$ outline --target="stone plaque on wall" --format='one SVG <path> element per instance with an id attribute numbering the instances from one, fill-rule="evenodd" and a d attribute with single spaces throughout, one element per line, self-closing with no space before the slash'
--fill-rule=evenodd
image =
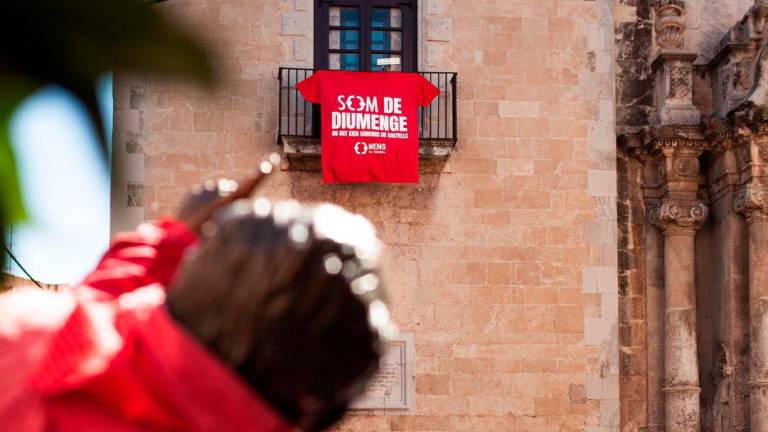
<path id="1" fill-rule="evenodd" d="M 390 342 L 381 361 L 380 370 L 367 384 L 366 391 L 359 399 L 352 404 L 353 409 L 363 410 L 386 409 L 409 410 L 415 407 L 415 381 L 413 335 L 405 334 L 394 341 Z"/>

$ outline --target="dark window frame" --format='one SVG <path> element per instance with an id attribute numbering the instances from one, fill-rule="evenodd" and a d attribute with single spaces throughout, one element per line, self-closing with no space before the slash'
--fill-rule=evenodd
<path id="1" fill-rule="evenodd" d="M 400 8 L 402 12 L 402 20 L 401 29 L 392 29 L 402 31 L 401 38 L 401 70 L 407 72 L 416 72 L 418 67 L 418 0 L 316 0 L 315 7 L 315 26 L 314 61 L 315 69 L 329 69 L 329 53 L 343 50 L 330 50 L 329 43 L 330 28 L 329 19 L 329 12 L 331 7 L 355 7 L 360 9 L 359 48 L 356 52 L 359 54 L 359 71 L 371 71 L 371 55 L 388 53 L 387 51 L 371 50 L 371 11 L 376 8 Z M 386 28 L 376 28 L 377 31 L 386 31 Z"/>

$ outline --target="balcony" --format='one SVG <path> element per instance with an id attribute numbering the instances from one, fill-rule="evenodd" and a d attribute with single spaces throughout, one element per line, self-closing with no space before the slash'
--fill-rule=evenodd
<path id="1" fill-rule="evenodd" d="M 282 145 L 285 156 L 291 165 L 298 167 L 304 166 L 315 167 L 320 155 L 320 107 L 306 101 L 296 89 L 297 84 L 313 74 L 313 69 L 281 67 L 278 72 L 279 88 L 279 113 L 278 144 Z M 450 155 L 457 142 L 457 121 L 456 98 L 457 72 L 418 72 L 425 78 L 440 89 L 441 93 L 430 106 L 419 108 L 419 152 L 421 160 L 444 160 Z"/>

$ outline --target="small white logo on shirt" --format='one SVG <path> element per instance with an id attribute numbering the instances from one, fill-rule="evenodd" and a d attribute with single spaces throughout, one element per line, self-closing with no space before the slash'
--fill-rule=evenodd
<path id="1" fill-rule="evenodd" d="M 368 143 L 360 141 L 355 143 L 354 147 L 354 151 L 357 155 L 376 154 L 386 154 L 386 143 Z"/>
<path id="2" fill-rule="evenodd" d="M 367 143 L 363 142 L 356 142 L 354 146 L 354 150 L 356 154 L 360 155 L 364 155 L 368 153 L 368 147 Z"/>

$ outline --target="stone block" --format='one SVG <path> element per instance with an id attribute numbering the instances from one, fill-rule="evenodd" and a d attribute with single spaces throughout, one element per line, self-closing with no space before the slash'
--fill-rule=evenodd
<path id="1" fill-rule="evenodd" d="M 310 56 L 311 49 L 311 44 L 308 38 L 294 38 L 293 41 L 293 59 L 299 61 L 308 60 Z"/>
<path id="2" fill-rule="evenodd" d="M 588 170 L 588 190 L 590 195 L 596 197 L 612 197 L 617 195 L 617 179 L 615 170 Z"/>
<path id="3" fill-rule="evenodd" d="M 590 121 L 588 124 L 588 132 L 589 148 L 595 150 L 608 151 L 615 152 L 616 146 L 616 136 L 613 121 L 602 118 L 603 113 L 601 109 L 601 120 L 595 121 Z"/>
<path id="4" fill-rule="evenodd" d="M 534 160 L 521 160 L 511 159 L 509 160 L 498 160 L 497 171 L 499 175 L 524 176 L 532 176 L 534 173 Z"/>
<path id="5" fill-rule="evenodd" d="M 606 47 L 605 39 L 603 36 L 603 30 L 600 25 L 595 23 L 596 24 L 589 24 L 587 27 L 587 49 L 591 51 L 603 50 L 607 48 Z"/>
<path id="6" fill-rule="evenodd" d="M 570 384 L 568 393 L 569 399 L 571 404 L 582 404 L 586 403 L 587 398 L 586 397 L 586 392 L 584 384 Z"/>
<path id="7" fill-rule="evenodd" d="M 144 183 L 128 182 L 126 184 L 126 207 L 144 207 Z"/>
<path id="8" fill-rule="evenodd" d="M 193 117 L 194 129 L 195 132 L 222 132 L 225 128 L 225 113 L 221 111 L 212 111 L 210 112 L 196 112 Z"/>
<path id="9" fill-rule="evenodd" d="M 600 425 L 606 427 L 615 427 L 619 426 L 619 410 L 620 405 L 618 399 L 603 399 L 600 403 Z"/>
<path id="10" fill-rule="evenodd" d="M 614 57 L 611 55 L 612 51 L 596 51 L 595 71 L 600 74 L 609 74 L 613 71 L 613 66 Z"/>
<path id="11" fill-rule="evenodd" d="M 618 400 L 620 396 L 620 391 L 619 374 L 610 374 L 601 378 L 602 399 L 611 399 Z"/>
<path id="12" fill-rule="evenodd" d="M 143 129 L 142 112 L 143 111 L 126 109 L 127 110 L 116 110 L 113 115 L 114 116 L 115 128 L 116 131 L 140 131 Z"/>
<path id="13" fill-rule="evenodd" d="M 297 11 L 305 11 L 309 9 L 310 5 L 310 0 L 294 0 L 294 9 Z"/>
<path id="14" fill-rule="evenodd" d="M 281 15 L 281 35 L 286 36 L 304 36 L 308 35 L 312 28 L 312 18 L 310 14 L 305 12 L 286 12 Z"/>
<path id="15" fill-rule="evenodd" d="M 499 103 L 499 115 L 502 117 L 512 118 L 521 117 L 538 117 L 540 114 L 540 106 L 539 102 L 531 101 L 504 101 Z"/>
<path id="16" fill-rule="evenodd" d="M 616 223 L 612 221 L 600 221 L 598 222 L 584 222 L 583 227 L 583 239 L 584 243 L 592 245 L 616 245 Z"/>
<path id="17" fill-rule="evenodd" d="M 453 23 L 451 18 L 446 18 L 434 16 L 430 16 L 427 20 L 427 41 L 451 42 L 453 38 Z"/>
<path id="18" fill-rule="evenodd" d="M 444 50 L 443 46 L 441 44 L 433 42 L 426 42 L 426 60 L 427 66 L 432 67 L 437 67 L 441 66 L 443 62 Z"/>
<path id="19" fill-rule="evenodd" d="M 601 317 L 608 318 L 618 318 L 618 294 L 612 293 L 606 293 L 601 296 Z"/>
<path id="20" fill-rule="evenodd" d="M 555 311 L 555 332 L 566 334 L 581 334 L 584 330 L 584 311 L 582 306 L 556 306 Z"/>
<path id="21" fill-rule="evenodd" d="M 428 15 L 439 15 L 443 13 L 444 9 L 444 4 L 443 0 L 427 0 L 426 5 Z"/>
<path id="22" fill-rule="evenodd" d="M 618 273 L 616 268 L 612 267 L 584 267 L 582 270 L 582 292 L 587 293 L 595 293 L 618 294 Z"/>
<path id="23" fill-rule="evenodd" d="M 598 400 L 602 399 L 602 383 L 599 374 L 587 374 L 585 384 L 586 390 L 586 396 L 588 400 Z"/>
<path id="24" fill-rule="evenodd" d="M 585 345 L 590 346 L 599 346 L 611 339 L 611 334 L 615 320 L 604 318 L 585 318 Z"/>

